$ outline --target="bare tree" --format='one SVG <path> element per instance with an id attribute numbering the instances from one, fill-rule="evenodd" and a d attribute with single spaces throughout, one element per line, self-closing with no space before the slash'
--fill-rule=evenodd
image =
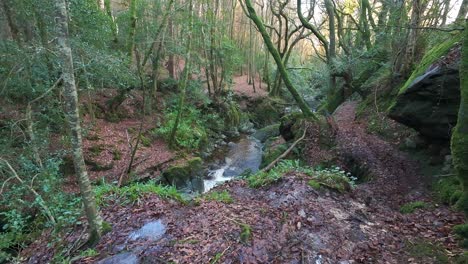
<path id="1" fill-rule="evenodd" d="M 65 98 L 65 111 L 69 125 L 73 154 L 73 161 L 86 215 L 88 220 L 89 228 L 89 243 L 93 244 L 100 239 L 102 232 L 102 220 L 98 212 L 94 196 L 85 165 L 82 148 L 82 139 L 80 121 L 78 106 L 78 96 L 75 81 L 72 54 L 69 42 L 68 31 L 68 17 L 67 8 L 65 0 L 55 0 L 57 12 L 57 33 L 58 53 L 61 63 L 63 86 L 64 89 L 63 94 Z"/>

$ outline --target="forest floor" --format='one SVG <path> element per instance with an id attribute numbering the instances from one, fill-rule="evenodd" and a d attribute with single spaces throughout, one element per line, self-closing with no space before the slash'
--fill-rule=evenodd
<path id="1" fill-rule="evenodd" d="M 450 263 L 449 258 L 461 253 L 451 230 L 454 225 L 464 223 L 463 215 L 433 201 L 425 187 L 424 180 L 418 172 L 418 164 L 391 144 L 367 132 L 365 122 L 356 121 L 356 102 L 343 104 L 335 113 L 337 128 L 337 148 L 339 155 L 350 155 L 361 164 L 365 164 L 371 178 L 348 193 L 340 193 L 326 188 L 314 189 L 307 184 L 310 176 L 296 172 L 287 173 L 278 183 L 259 189 L 249 188 L 244 180 L 235 180 L 218 187 L 209 192 L 228 191 L 233 201 L 225 202 L 202 199 L 197 203 L 185 204 L 161 199 L 156 195 L 146 195 L 133 204 L 123 204 L 111 199 L 101 210 L 105 221 L 112 225 L 112 231 L 104 236 L 97 246 L 98 256 L 79 259 L 78 263 L 93 263 L 100 259 L 117 255 L 100 263 L 117 263 L 112 261 L 125 259 L 126 264 L 139 259 L 143 263 L 367 263 Z M 133 232 L 148 223 L 160 220 L 165 226 L 158 239 L 131 239 Z M 42 263 L 51 256 L 53 249 L 43 249 L 44 241 L 37 241 L 30 249 L 34 253 L 29 263 Z M 423 203 L 422 207 L 409 214 L 400 213 L 401 206 L 415 201 Z M 73 244 L 81 230 L 64 240 Z M 314 135 L 308 135 L 309 139 L 313 140 Z"/>

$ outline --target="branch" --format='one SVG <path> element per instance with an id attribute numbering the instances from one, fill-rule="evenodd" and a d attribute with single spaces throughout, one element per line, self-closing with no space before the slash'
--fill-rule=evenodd
<path id="1" fill-rule="evenodd" d="M 45 202 L 40 194 L 35 191 L 32 187 L 24 183 L 24 181 L 22 180 L 14 169 L 7 160 L 4 159 L 0 157 L 0 161 L 3 161 L 7 166 L 12 173 L 14 178 L 15 178 L 22 184 L 28 187 L 28 188 L 35 196 L 39 201 L 39 205 L 42 207 L 45 212 L 46 215 L 49 219 L 55 226 L 56 222 L 56 221 L 52 214 L 50 210 L 46 205 Z M 2 188 L 3 190 L 3 185 Z"/>
<path id="2" fill-rule="evenodd" d="M 297 144 L 305 138 L 307 130 L 307 128 L 305 128 L 302 136 L 297 140 L 282 154 L 278 157 L 266 167 L 263 169 L 262 170 L 262 171 L 267 172 L 273 168 L 276 164 L 278 162 L 282 159 L 286 157 L 295 147 Z"/>

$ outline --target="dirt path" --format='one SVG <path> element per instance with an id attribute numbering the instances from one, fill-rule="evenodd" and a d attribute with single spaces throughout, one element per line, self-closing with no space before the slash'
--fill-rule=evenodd
<path id="1" fill-rule="evenodd" d="M 357 103 L 353 102 L 347 102 L 338 108 L 334 114 L 335 121 L 338 127 L 337 138 L 338 153 L 342 156 L 346 163 L 360 164 L 362 170 L 366 171 L 372 179 L 368 182 L 360 185 L 357 192 L 358 196 L 366 198 L 367 202 L 371 202 L 370 199 L 386 204 L 395 209 L 399 208 L 402 204 L 416 200 L 426 200 L 430 199 L 425 192 L 426 188 L 424 180 L 419 171 L 418 164 L 407 155 L 388 142 L 383 140 L 377 136 L 367 133 L 365 124 L 356 121 L 356 109 Z"/>

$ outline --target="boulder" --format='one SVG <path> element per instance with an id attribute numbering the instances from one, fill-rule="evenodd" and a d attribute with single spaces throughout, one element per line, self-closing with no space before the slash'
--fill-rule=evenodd
<path id="1" fill-rule="evenodd" d="M 461 45 L 457 42 L 456 38 L 447 41 L 437 46 L 426 54 L 421 63 L 401 89 L 395 101 L 389 110 L 389 117 L 401 123 L 418 131 L 422 136 L 433 139 L 445 140 L 449 140 L 451 135 L 451 130 L 456 124 L 458 111 L 460 100 L 460 91 L 459 68 L 461 53 Z"/>
<path id="2" fill-rule="evenodd" d="M 279 136 L 280 132 L 279 131 L 280 124 L 276 124 L 268 126 L 257 130 L 253 135 L 253 137 L 257 139 L 261 142 L 264 143 L 268 138 Z"/>
<path id="3" fill-rule="evenodd" d="M 180 164 L 173 165 L 167 169 L 162 173 L 162 177 L 166 180 L 168 184 L 173 185 L 179 188 L 190 186 L 192 180 L 201 174 L 203 162 L 201 158 L 195 157 L 184 162 Z"/>

